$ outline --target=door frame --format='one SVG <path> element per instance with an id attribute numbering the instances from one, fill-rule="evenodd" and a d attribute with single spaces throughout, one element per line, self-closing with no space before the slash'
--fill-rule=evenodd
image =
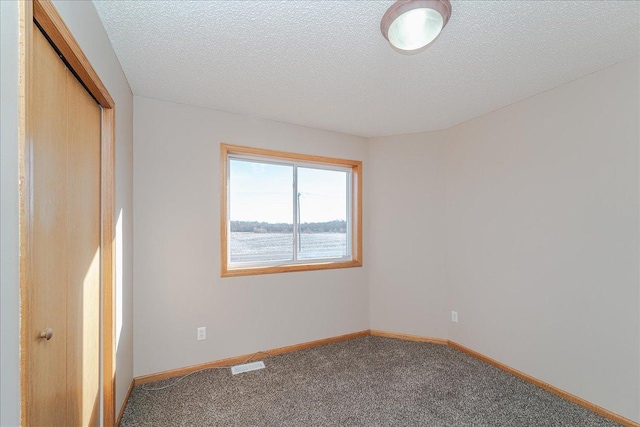
<path id="1" fill-rule="evenodd" d="M 115 236 L 114 232 L 115 196 L 115 102 L 50 0 L 28 0 L 20 2 L 19 78 L 19 106 L 20 220 L 20 314 L 22 320 L 31 314 L 25 304 L 28 291 L 32 287 L 31 268 L 31 251 L 33 244 L 32 180 L 30 167 L 31 157 L 32 131 L 30 119 L 36 100 L 32 96 L 33 24 L 35 21 L 86 89 L 102 108 L 100 192 L 101 204 L 100 210 L 101 220 L 101 308 L 100 317 L 102 370 L 101 382 L 103 417 L 103 426 L 113 426 L 115 422 L 115 309 L 114 272 Z M 20 333 L 21 424 L 26 426 L 26 385 L 29 380 L 26 370 L 26 350 L 29 331 L 24 330 L 26 321 L 21 320 Z"/>

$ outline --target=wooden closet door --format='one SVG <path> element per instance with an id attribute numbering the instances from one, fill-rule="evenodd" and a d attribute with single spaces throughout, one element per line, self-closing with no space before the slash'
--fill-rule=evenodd
<path id="1" fill-rule="evenodd" d="M 33 105 L 31 118 L 30 165 L 32 205 L 30 229 L 29 286 L 27 290 L 23 320 L 26 324 L 25 351 L 25 367 L 27 374 L 25 418 L 29 426 L 83 426 L 99 424 L 100 401 L 99 393 L 100 339 L 100 160 L 101 109 L 68 69 L 39 29 L 33 25 Z M 53 332 L 48 340 L 46 330 Z"/>
<path id="2" fill-rule="evenodd" d="M 67 144 L 68 148 L 67 163 L 67 309 L 67 376 L 69 425 L 93 426 L 99 425 L 100 405 L 99 377 L 100 337 L 100 191 L 101 109 L 71 72 L 67 71 Z"/>

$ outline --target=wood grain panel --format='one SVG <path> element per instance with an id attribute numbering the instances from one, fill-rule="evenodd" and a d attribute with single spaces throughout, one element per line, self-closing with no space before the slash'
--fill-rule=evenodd
<path id="1" fill-rule="evenodd" d="M 20 315 L 22 319 L 20 325 L 20 417 L 21 425 L 27 425 L 26 416 L 28 411 L 29 379 L 28 374 L 29 370 L 27 356 L 33 345 L 32 340 L 32 331 L 33 327 L 30 322 L 29 296 L 32 289 L 32 276 L 31 267 L 33 242 L 32 237 L 33 225 L 31 191 L 32 186 L 31 167 L 31 142 L 33 130 L 30 124 L 32 119 L 31 102 L 26 102 L 32 98 L 33 90 L 33 33 L 32 2 L 22 0 L 19 4 L 19 30 L 20 35 L 19 50 L 19 148 L 19 174 L 20 186 L 19 190 L 20 266 Z"/>
<path id="2" fill-rule="evenodd" d="M 37 22 L 46 34 L 49 40 L 59 51 L 86 88 L 103 108 L 102 125 L 101 194 L 102 240 L 102 316 L 103 396 L 103 425 L 113 425 L 115 421 L 115 295 L 114 291 L 115 235 L 114 231 L 115 195 L 115 103 L 104 85 L 50 0 L 27 0 L 20 3 L 20 37 L 19 42 L 20 62 L 19 106 L 20 122 L 19 126 L 20 148 L 20 271 L 21 315 L 23 319 L 30 315 L 26 300 L 31 288 L 32 243 L 33 223 L 31 165 L 32 111 L 37 101 L 32 88 L 34 81 L 32 62 L 34 56 L 32 36 L 33 21 Z M 27 390 L 30 383 L 26 350 L 21 352 L 21 423 L 26 426 Z M 27 330 L 27 321 L 22 321 L 21 326 L 21 348 L 26 349 L 31 336 Z"/>
<path id="3" fill-rule="evenodd" d="M 26 305 L 29 309 L 29 316 L 22 316 L 26 324 L 26 351 L 29 357 L 24 367 L 27 379 L 26 425 L 66 425 L 66 406 L 60 404 L 66 397 L 66 346 L 67 328 L 66 309 L 67 305 L 65 289 L 67 280 L 67 218 L 66 214 L 67 194 L 67 118 L 64 103 L 66 96 L 66 68 L 41 32 L 33 28 L 33 95 L 39 101 L 32 106 L 32 138 L 29 145 L 32 163 L 31 173 L 33 220 L 31 238 L 31 277 L 27 291 Z M 53 337 L 49 340 L 38 338 L 39 332 L 48 327 L 53 328 Z"/>
<path id="4" fill-rule="evenodd" d="M 336 269 L 356 267 L 362 266 L 362 264 L 354 260 L 355 261 L 337 262 L 311 262 L 303 264 L 295 264 L 270 267 L 245 267 L 234 269 L 227 269 L 222 273 L 221 277 L 232 277 L 252 275 L 269 274 L 306 271 Z"/>
<path id="5" fill-rule="evenodd" d="M 351 167 L 362 164 L 360 161 L 323 156 L 305 154 L 288 152 L 235 145 L 223 143 L 220 146 L 229 154 L 235 154 L 250 155 L 260 157 L 268 157 L 276 159 L 282 158 L 299 161 L 307 163 L 330 164 Z"/>
<path id="6" fill-rule="evenodd" d="M 67 194 L 68 239 L 67 322 L 69 335 L 67 345 L 67 375 L 69 424 L 81 426 L 99 426 L 100 400 L 100 259 L 100 207 L 101 109 L 72 73 L 67 73 L 68 149 Z"/>
<path id="7" fill-rule="evenodd" d="M 115 266 L 115 160 L 115 107 L 110 108 L 103 108 L 102 119 L 101 177 L 101 207 L 102 229 L 101 241 L 102 259 L 102 322 L 103 362 L 103 425 L 112 426 L 115 422 L 115 370 L 116 351 L 115 338 L 115 276 L 114 272 Z"/>
<path id="8" fill-rule="evenodd" d="M 443 345 L 447 345 L 448 343 L 446 339 L 427 337 L 420 336 L 407 334 L 403 334 L 383 331 L 379 330 L 371 330 L 370 333 L 372 336 L 376 336 L 390 338 L 412 341 L 431 343 L 436 344 Z"/>
<path id="9" fill-rule="evenodd" d="M 352 221 L 355 232 L 354 240 L 352 244 L 353 260 L 358 266 L 363 266 L 363 178 L 362 163 L 358 161 L 353 167 L 352 171 L 353 189 L 354 189 L 352 213 Z"/>
<path id="10" fill-rule="evenodd" d="M 96 99 L 100 105 L 106 108 L 111 108 L 116 105 L 87 58 L 82 51 L 79 45 L 66 25 L 52 3 L 47 0 L 33 0 L 33 19 L 39 24 L 50 39 L 89 91 Z"/>

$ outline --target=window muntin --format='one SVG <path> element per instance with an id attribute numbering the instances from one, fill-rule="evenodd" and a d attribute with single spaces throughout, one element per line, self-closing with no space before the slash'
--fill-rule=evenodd
<path id="1" fill-rule="evenodd" d="M 225 276 L 361 266 L 361 163 L 357 161 L 311 156 L 221 144 L 221 164 L 223 171 L 223 204 L 221 208 L 221 275 Z"/>

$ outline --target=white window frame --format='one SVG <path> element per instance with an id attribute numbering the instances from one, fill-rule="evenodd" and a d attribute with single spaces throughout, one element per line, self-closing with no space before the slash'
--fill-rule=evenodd
<path id="1" fill-rule="evenodd" d="M 220 226 L 221 244 L 221 277 L 245 275 L 277 273 L 295 271 L 358 267 L 362 265 L 362 163 L 359 161 L 324 157 L 232 145 L 221 143 L 220 161 L 222 174 L 221 197 L 221 222 Z M 293 230 L 293 260 L 279 262 L 275 261 L 243 262 L 230 263 L 230 219 L 228 214 L 230 210 L 230 163 L 232 159 L 271 164 L 292 166 L 294 183 L 293 204 L 294 225 Z M 298 260 L 298 230 L 296 226 L 298 219 L 297 171 L 298 167 L 347 172 L 350 178 L 346 184 L 347 210 L 347 256 L 336 258 L 319 258 Z"/>

